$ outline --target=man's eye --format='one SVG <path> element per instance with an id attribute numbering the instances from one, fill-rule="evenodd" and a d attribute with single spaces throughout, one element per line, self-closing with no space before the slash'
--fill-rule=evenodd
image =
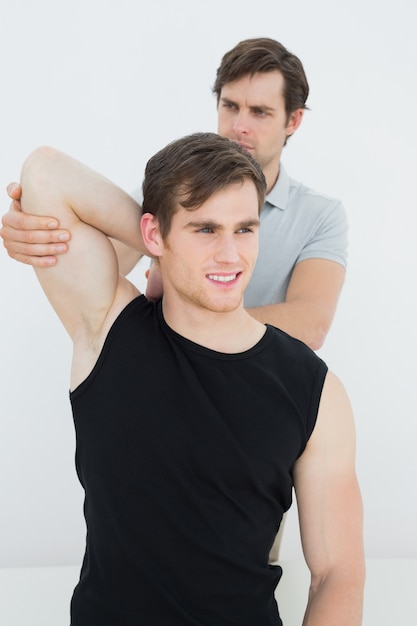
<path id="1" fill-rule="evenodd" d="M 213 229 L 209 227 L 203 227 L 205 228 L 201 228 L 196 232 L 203 233 L 212 233 L 213 231 Z"/>
<path id="2" fill-rule="evenodd" d="M 253 232 L 251 228 L 247 227 L 245 227 L 240 229 L 236 232 L 241 233 L 248 233 Z"/>

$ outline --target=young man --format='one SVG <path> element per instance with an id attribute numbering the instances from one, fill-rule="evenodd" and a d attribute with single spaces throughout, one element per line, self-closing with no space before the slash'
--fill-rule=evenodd
<path id="1" fill-rule="evenodd" d="M 71 601 L 71 626 L 255 626 L 282 624 L 273 594 L 281 575 L 281 567 L 268 565 L 268 555 L 284 511 L 290 506 L 294 486 L 299 510 L 301 537 L 312 582 L 303 626 L 360 626 L 364 573 L 361 499 L 355 471 L 355 433 L 350 404 L 341 383 L 306 345 L 272 326 L 261 324 L 243 308 L 243 294 L 255 265 L 258 249 L 259 212 L 264 201 L 265 181 L 258 163 L 241 147 L 215 134 L 196 134 L 173 142 L 154 156 L 146 166 L 142 218 L 134 201 L 111 183 L 69 157 L 46 147 L 30 155 L 22 170 L 22 209 L 35 216 L 45 211 L 71 232 L 71 247 L 52 267 L 35 267 L 44 290 L 73 341 L 71 397 L 77 439 L 76 468 L 85 492 L 87 543 L 80 579 Z M 121 274 L 109 236 L 157 258 L 164 285 L 162 301 L 150 302 Z"/>
<path id="2" fill-rule="evenodd" d="M 347 225 L 345 212 L 340 202 L 317 193 L 289 178 L 280 162 L 283 145 L 301 124 L 309 91 L 308 83 L 300 60 L 277 41 L 265 38 L 243 40 L 224 56 L 218 69 L 213 90 L 217 97 L 219 134 L 239 143 L 261 163 L 267 182 L 267 198 L 261 215 L 260 252 L 254 273 L 245 295 L 245 304 L 252 316 L 262 322 L 273 324 L 305 342 L 314 350 L 321 347 L 331 324 L 345 276 L 347 241 Z M 55 264 L 57 255 L 67 251 L 68 246 L 62 238 L 69 238 L 70 234 L 49 217 L 22 215 L 19 204 L 20 188 L 11 185 L 9 194 L 17 200 L 3 218 L 3 227 L 0 232 L 9 255 L 18 260 L 40 267 Z M 146 250 L 136 251 L 118 244 L 122 272 L 127 273 Z"/>

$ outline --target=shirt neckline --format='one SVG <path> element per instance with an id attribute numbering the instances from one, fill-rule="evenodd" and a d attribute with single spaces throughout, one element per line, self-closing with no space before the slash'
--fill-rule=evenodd
<path id="1" fill-rule="evenodd" d="M 250 358 L 255 354 L 265 349 L 272 338 L 273 331 L 271 326 L 265 324 L 265 332 L 256 344 L 244 351 L 236 353 L 225 353 L 207 347 L 197 343 L 179 334 L 168 325 L 164 318 L 162 310 L 162 300 L 159 300 L 157 307 L 158 320 L 163 331 L 173 339 L 176 343 L 180 345 L 185 349 L 207 357 L 222 360 L 238 360 Z"/>

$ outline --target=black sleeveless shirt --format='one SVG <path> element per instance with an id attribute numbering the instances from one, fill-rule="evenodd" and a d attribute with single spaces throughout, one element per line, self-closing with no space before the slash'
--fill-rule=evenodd
<path id="1" fill-rule="evenodd" d="M 71 605 L 71 626 L 277 626 L 281 624 L 274 594 L 282 569 L 268 564 L 268 556 L 284 512 L 291 506 L 294 463 L 302 453 L 314 427 L 327 368 L 323 361 L 301 342 L 268 325 L 262 339 L 250 350 L 237 354 L 224 354 L 199 346 L 169 329 L 162 316 L 161 303 L 152 304 L 141 295 L 128 305 L 113 324 L 96 365 L 86 380 L 71 395 L 76 435 L 76 469 L 85 493 L 86 549 L 79 583 L 74 592 Z"/>

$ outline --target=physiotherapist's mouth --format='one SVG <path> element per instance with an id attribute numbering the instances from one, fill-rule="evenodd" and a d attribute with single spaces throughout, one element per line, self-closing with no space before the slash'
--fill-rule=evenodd
<path id="1" fill-rule="evenodd" d="M 253 152 L 254 150 L 253 146 L 250 145 L 243 142 L 237 141 L 235 142 L 243 149 L 249 152 Z"/>

